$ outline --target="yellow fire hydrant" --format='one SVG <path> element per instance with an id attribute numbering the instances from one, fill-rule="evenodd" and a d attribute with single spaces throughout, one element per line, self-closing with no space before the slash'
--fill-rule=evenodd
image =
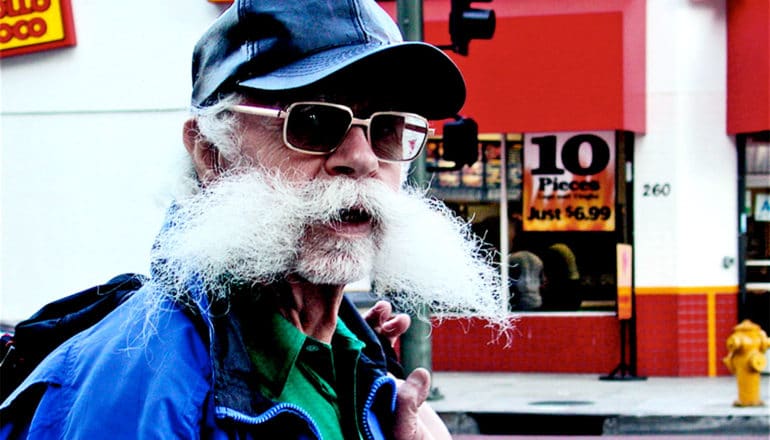
<path id="1" fill-rule="evenodd" d="M 760 372 L 765 368 L 767 361 L 764 353 L 770 346 L 770 339 L 760 326 L 747 319 L 734 327 L 733 332 L 728 338 L 726 344 L 729 353 L 723 360 L 729 371 L 736 376 L 738 388 L 738 400 L 734 401 L 734 406 L 760 406 L 765 405 L 760 397 Z"/>

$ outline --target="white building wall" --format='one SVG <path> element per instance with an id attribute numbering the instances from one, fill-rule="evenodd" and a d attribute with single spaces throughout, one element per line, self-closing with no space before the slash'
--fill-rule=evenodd
<path id="1" fill-rule="evenodd" d="M 734 139 L 726 134 L 726 12 L 724 0 L 701 1 L 681 0 L 648 0 L 647 5 L 647 133 L 637 137 L 635 149 L 635 227 L 636 287 L 701 287 L 738 285 L 736 266 L 723 267 L 724 257 L 736 259 L 737 251 L 737 159 Z M 657 185 L 670 185 L 670 195 L 653 195 L 645 190 Z"/>
<path id="2" fill-rule="evenodd" d="M 0 158 L 1 164 L 0 321 L 14 321 L 27 316 L 46 302 L 102 282 L 121 272 L 149 273 L 149 251 L 168 202 L 168 185 L 184 152 L 181 134 L 189 100 L 192 48 L 203 30 L 219 15 L 223 7 L 203 0 L 136 0 L 129 2 L 94 0 L 71 0 L 77 38 L 77 46 L 0 60 Z"/>

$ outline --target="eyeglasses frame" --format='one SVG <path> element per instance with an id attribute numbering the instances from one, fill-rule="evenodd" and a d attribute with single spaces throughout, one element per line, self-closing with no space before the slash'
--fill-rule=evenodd
<path id="1" fill-rule="evenodd" d="M 388 163 L 408 163 L 414 161 L 420 154 L 427 143 L 428 137 L 435 135 L 435 129 L 430 127 L 427 118 L 414 113 L 394 111 L 381 111 L 372 113 L 369 118 L 365 119 L 356 118 L 351 108 L 344 105 L 320 101 L 299 101 L 291 104 L 285 109 L 241 104 L 234 104 L 227 107 L 228 110 L 246 114 L 280 119 L 284 120 L 282 131 L 283 141 L 287 148 L 300 153 L 311 155 L 328 155 L 334 153 L 342 143 L 342 141 L 328 151 L 310 151 L 299 148 L 291 144 L 288 140 L 288 116 L 292 109 L 299 105 L 319 105 L 338 108 L 347 112 L 351 116 L 351 121 L 345 132 L 345 137 L 353 126 L 365 127 L 367 140 L 371 143 L 371 134 L 370 129 L 372 120 L 375 116 L 384 115 L 406 116 L 419 119 L 425 122 L 427 133 L 423 141 L 412 158 L 399 160 L 376 158 L 380 161 Z"/>

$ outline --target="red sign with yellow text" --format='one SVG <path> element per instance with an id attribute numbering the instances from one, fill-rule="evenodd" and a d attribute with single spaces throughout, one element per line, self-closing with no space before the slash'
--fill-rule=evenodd
<path id="1" fill-rule="evenodd" d="M 0 0 L 0 58 L 10 56 L 42 51 L 67 46 L 73 46 L 76 42 L 70 0 Z"/>
<path id="2" fill-rule="evenodd" d="M 613 231 L 615 227 L 615 143 L 615 133 L 611 131 L 586 133 L 563 132 L 559 133 L 526 134 L 524 141 L 523 188 L 523 228 L 527 231 Z"/>

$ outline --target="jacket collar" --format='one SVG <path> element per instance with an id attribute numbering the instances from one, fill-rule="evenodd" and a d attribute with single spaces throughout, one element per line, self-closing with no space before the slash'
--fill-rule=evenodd
<path id="1" fill-rule="evenodd" d="M 211 355 L 214 373 L 214 396 L 217 404 L 228 407 L 243 414 L 254 416 L 263 412 L 275 403 L 259 392 L 262 376 L 257 369 L 251 359 L 243 336 L 255 320 L 265 319 L 269 311 L 253 300 L 243 299 L 246 295 L 236 296 L 227 313 L 209 318 Z M 339 316 L 346 326 L 364 345 L 359 362 L 359 389 L 368 390 L 375 379 L 387 373 L 385 356 L 376 335 L 362 318 L 353 303 L 345 297 L 340 308 Z M 276 293 L 264 287 L 261 291 L 247 296 L 252 298 Z M 365 397 L 366 391 L 357 395 Z M 357 406 L 362 407 L 364 402 L 360 401 Z M 245 305 L 240 301 L 250 301 Z"/>

